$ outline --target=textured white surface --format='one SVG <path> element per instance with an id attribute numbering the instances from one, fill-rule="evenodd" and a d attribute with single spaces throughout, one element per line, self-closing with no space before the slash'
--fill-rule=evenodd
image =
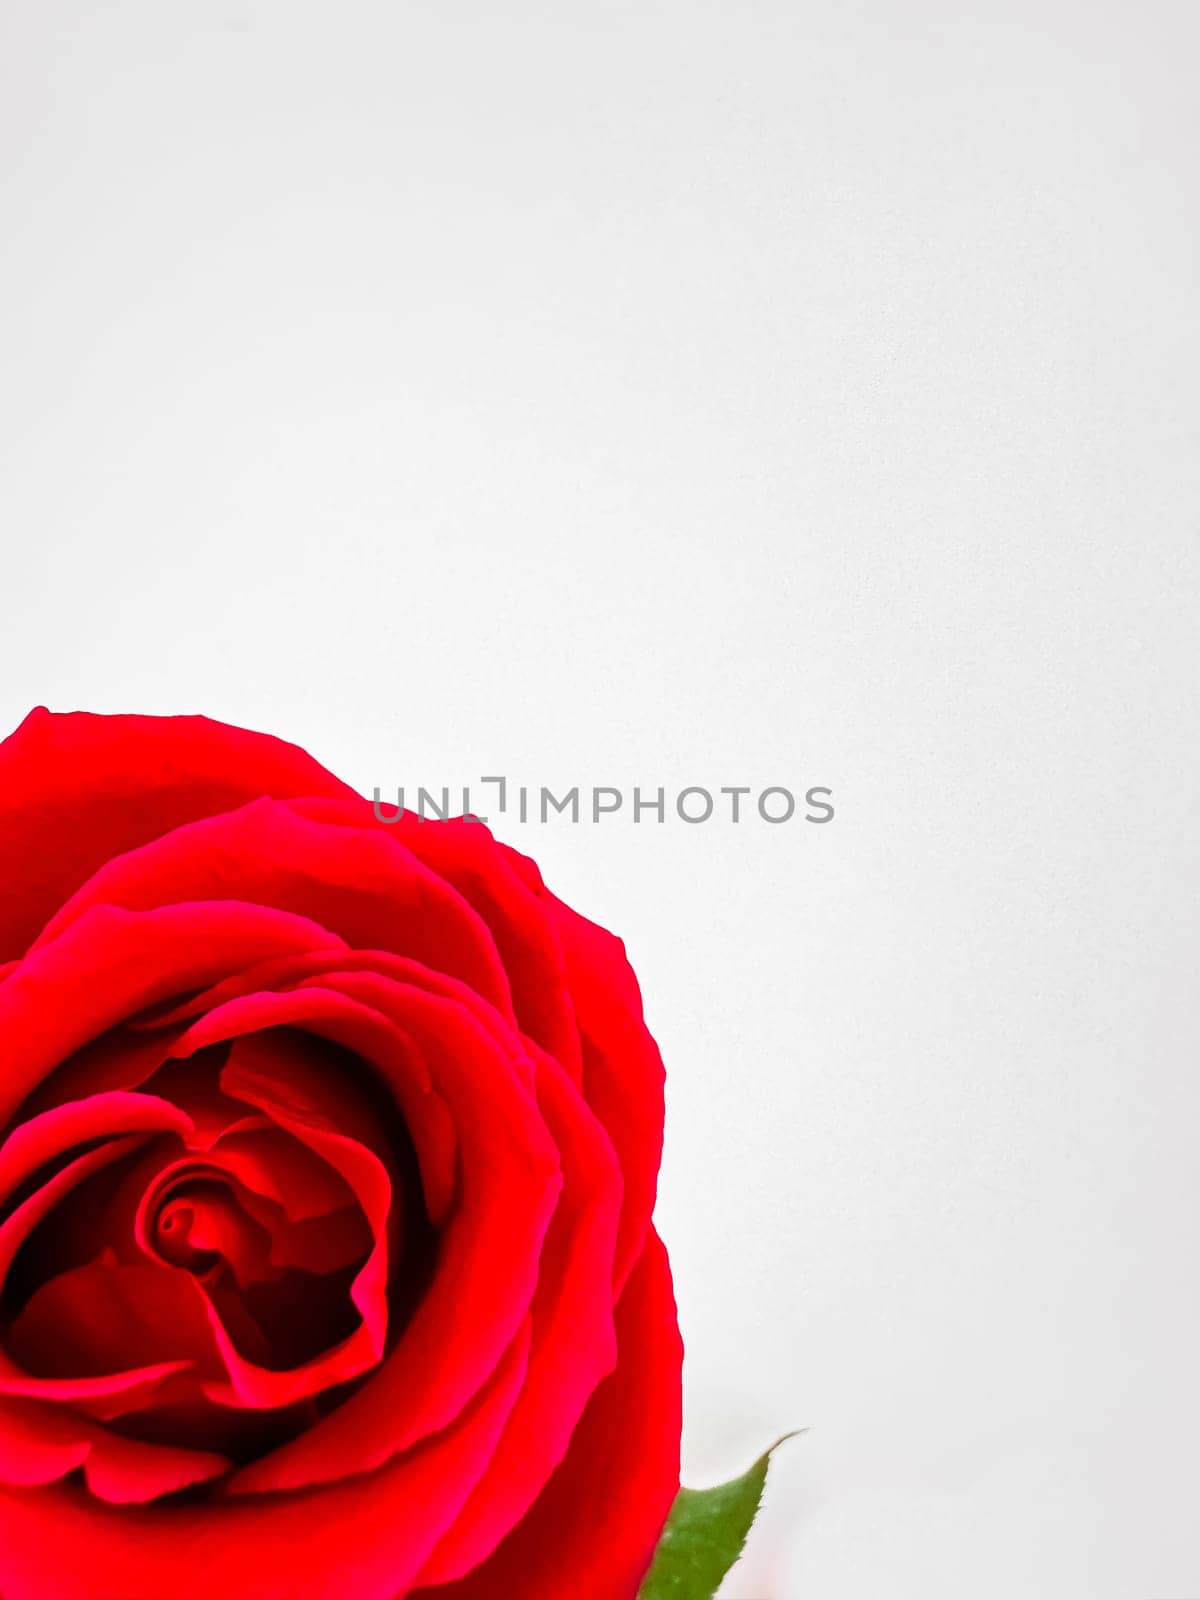
<path id="1" fill-rule="evenodd" d="M 0 527 L 0 723 L 11 728 L 31 705 L 207 713 L 290 735 L 360 786 L 458 782 L 496 771 L 535 785 L 829 784 L 840 810 L 832 826 L 508 826 L 563 895 L 626 936 L 672 1076 L 660 1223 L 672 1247 L 688 1350 L 685 1467 L 696 1483 L 740 1470 L 783 1427 L 813 1425 L 780 1459 L 751 1554 L 725 1587 L 730 1600 L 1095 1600 L 1200 1595 L 1196 1028 L 1197 874 L 1197 146 L 1194 8 L 1168 5 L 688 4 L 8 4 L 0 5 Z"/>

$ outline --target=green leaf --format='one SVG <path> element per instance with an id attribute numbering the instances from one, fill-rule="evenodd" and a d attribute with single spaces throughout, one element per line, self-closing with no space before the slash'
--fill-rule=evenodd
<path id="1" fill-rule="evenodd" d="M 648 1572 L 638 1592 L 637 1600 L 712 1600 L 720 1584 L 741 1553 L 760 1504 L 772 1452 L 796 1434 L 790 1433 L 777 1440 L 742 1477 L 708 1490 L 681 1489 L 673 1505 Z"/>

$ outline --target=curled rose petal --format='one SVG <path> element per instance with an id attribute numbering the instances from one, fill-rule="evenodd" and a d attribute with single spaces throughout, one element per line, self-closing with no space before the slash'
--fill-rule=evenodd
<path id="1" fill-rule="evenodd" d="M 662 1138 L 663 1071 L 621 943 L 556 900 L 533 864 L 474 823 L 380 822 L 371 806 L 293 746 L 201 719 L 58 717 L 37 711 L 0 748 L 0 1389 L 0 1593 L 8 1600 L 345 1600 L 438 1600 L 632 1600 L 678 1485 L 680 1346 L 668 1265 L 651 1223 Z"/>

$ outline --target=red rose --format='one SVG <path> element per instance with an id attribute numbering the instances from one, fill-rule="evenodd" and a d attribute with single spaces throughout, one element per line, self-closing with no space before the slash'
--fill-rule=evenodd
<path id="1" fill-rule="evenodd" d="M 4 1600 L 225 1600 L 425 1596 L 435 1600 L 632 1600 L 678 1486 L 680 1349 L 667 1260 L 650 1222 L 661 1145 L 663 1072 L 621 944 L 550 895 L 533 864 L 472 822 L 377 822 L 369 805 L 293 745 L 198 718 L 53 716 L 39 709 L 0 748 L 0 1587 Z"/>

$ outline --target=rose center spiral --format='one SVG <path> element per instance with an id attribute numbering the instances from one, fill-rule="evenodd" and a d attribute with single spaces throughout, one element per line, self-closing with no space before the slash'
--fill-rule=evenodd
<path id="1" fill-rule="evenodd" d="M 157 1208 L 152 1227 L 152 1238 L 156 1251 L 165 1262 L 203 1277 L 222 1261 L 228 1263 L 242 1280 L 257 1258 L 264 1256 L 265 1232 L 248 1218 L 227 1186 L 219 1182 L 199 1180 L 183 1185 L 170 1193 Z"/>

